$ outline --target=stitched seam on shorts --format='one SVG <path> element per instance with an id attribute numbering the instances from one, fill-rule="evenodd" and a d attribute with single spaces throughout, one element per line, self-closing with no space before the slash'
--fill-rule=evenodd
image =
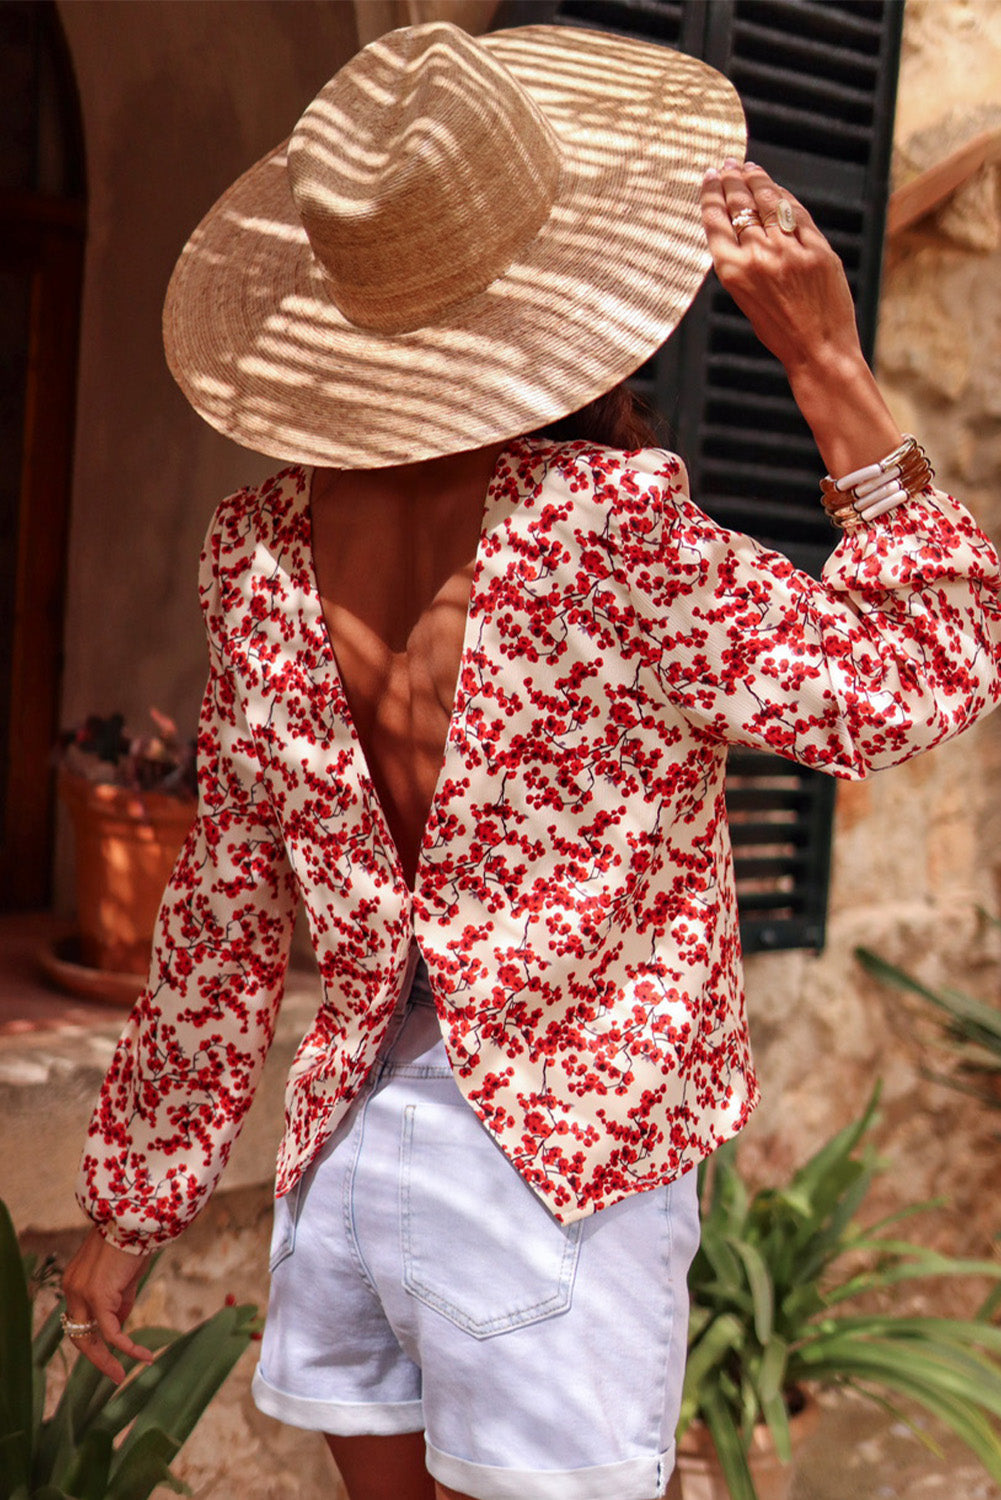
<path id="1" fill-rule="evenodd" d="M 453 1077 L 452 1068 L 439 1065 L 422 1065 L 415 1063 L 407 1063 L 393 1064 L 390 1060 L 386 1065 L 384 1072 L 384 1077 L 396 1077 L 426 1079 L 449 1079 Z"/>
<path id="2" fill-rule="evenodd" d="M 373 1279 L 362 1252 L 358 1241 L 354 1218 L 353 1200 L 356 1176 L 365 1132 L 366 1116 L 371 1096 L 364 1103 L 360 1112 L 357 1133 L 357 1140 L 351 1165 L 345 1175 L 342 1193 L 342 1209 L 345 1235 L 361 1279 L 376 1300 L 380 1301 Z"/>
<path id="3" fill-rule="evenodd" d="M 666 1242 L 663 1254 L 663 1270 L 664 1280 L 670 1290 L 670 1321 L 663 1356 L 659 1405 L 656 1409 L 657 1419 L 657 1431 L 652 1437 L 658 1448 L 662 1439 L 661 1428 L 667 1399 L 671 1361 L 677 1337 L 678 1312 L 675 1279 L 672 1269 L 674 1242 L 674 1215 L 672 1211 L 672 1198 L 676 1198 L 679 1194 L 672 1194 L 670 1183 L 664 1195 L 664 1205 L 662 1211 L 666 1219 Z M 662 1489 L 658 1489 L 657 1496 L 663 1493 Z"/>

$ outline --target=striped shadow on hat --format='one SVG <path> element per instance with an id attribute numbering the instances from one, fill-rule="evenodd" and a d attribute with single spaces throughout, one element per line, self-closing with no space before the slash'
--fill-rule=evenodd
<path id="1" fill-rule="evenodd" d="M 728 156 L 743 157 L 745 134 L 741 105 L 728 80 L 698 60 L 651 43 L 568 27 L 529 26 L 474 39 L 448 23 L 431 23 L 389 33 L 358 52 L 306 108 L 289 141 L 246 172 L 213 207 L 191 237 L 172 275 L 163 316 L 169 367 L 194 408 L 218 430 L 254 450 L 288 460 L 338 468 L 378 467 L 437 456 L 513 437 L 579 408 L 635 370 L 669 335 L 692 300 L 710 264 L 697 203 L 703 171 Z"/>

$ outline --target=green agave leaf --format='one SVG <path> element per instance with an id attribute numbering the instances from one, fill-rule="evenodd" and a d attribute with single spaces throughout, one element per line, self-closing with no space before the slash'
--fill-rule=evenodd
<path id="1" fill-rule="evenodd" d="M 717 1234 L 711 1234 L 701 1248 L 701 1252 L 715 1274 L 720 1285 L 729 1293 L 740 1295 L 746 1288 L 740 1260 L 733 1248 L 733 1241 Z"/>
<path id="2" fill-rule="evenodd" d="M 81 1383 L 79 1391 L 74 1391 L 72 1420 L 74 1433 L 78 1436 L 91 1425 L 104 1410 L 109 1402 L 121 1388 L 92 1368 L 87 1361 L 78 1360 L 74 1368 L 74 1376 L 81 1365 L 85 1367 L 80 1376 Z M 163 1327 L 146 1327 L 133 1332 L 132 1336 L 136 1343 L 155 1353 L 168 1346 L 180 1336 L 177 1330 Z M 144 1363 L 125 1355 L 119 1355 L 127 1376 L 146 1368 Z"/>
<path id="3" fill-rule="evenodd" d="M 899 1393 L 913 1395 L 927 1404 L 940 1399 L 965 1403 L 983 1414 L 988 1411 L 1001 1417 L 1001 1374 L 985 1359 L 950 1345 L 929 1346 L 918 1341 L 844 1339 L 839 1342 L 832 1340 L 801 1348 L 790 1362 L 791 1374 L 794 1365 L 813 1378 L 827 1374 L 836 1376 L 853 1375 L 874 1381 Z M 1001 1464 L 1001 1446 L 996 1447 Z"/>
<path id="4" fill-rule="evenodd" d="M 827 1308 L 837 1306 L 868 1291 L 879 1290 L 913 1279 L 952 1276 L 989 1276 L 993 1279 L 1001 1279 L 1001 1267 L 992 1262 L 967 1261 L 950 1261 L 948 1257 L 941 1257 L 943 1264 L 937 1265 L 924 1260 L 911 1263 L 897 1263 L 860 1272 L 837 1288 L 830 1289 L 825 1295 L 824 1304 Z"/>
<path id="5" fill-rule="evenodd" d="M 754 1431 L 761 1418 L 761 1408 L 752 1370 L 749 1366 L 743 1373 L 743 1377 L 740 1385 L 738 1411 L 738 1428 L 745 1446 L 745 1451 L 749 1450 Z"/>
<path id="6" fill-rule="evenodd" d="M 980 1461 L 989 1474 L 997 1481 L 1001 1477 L 1001 1448 L 997 1435 L 984 1414 L 968 1401 L 949 1397 L 939 1392 L 929 1393 L 917 1389 L 907 1393 L 943 1424 L 953 1430 Z M 851 1383 L 856 1389 L 861 1389 L 853 1379 Z"/>
<path id="7" fill-rule="evenodd" d="M 32 1469 L 32 1484 L 37 1486 L 47 1482 L 62 1482 L 65 1473 L 73 1460 L 76 1444 L 65 1403 L 61 1400 L 52 1415 L 41 1424 L 36 1439 Z"/>
<path id="8" fill-rule="evenodd" d="M 854 1337 L 871 1335 L 901 1341 L 940 1342 L 983 1349 L 991 1353 L 1001 1354 L 1001 1328 L 975 1319 L 949 1319 L 931 1316 L 898 1317 L 879 1314 L 867 1314 L 854 1317 L 841 1317 L 829 1320 L 831 1329 L 835 1335 Z M 1001 1366 L 995 1371 L 1001 1379 Z M 994 1372 L 995 1365 L 991 1362 L 988 1367 Z"/>
<path id="9" fill-rule="evenodd" d="M 97 1423 L 116 1432 L 132 1418 L 134 1422 L 118 1454 L 122 1459 L 147 1429 L 160 1428 L 182 1445 L 249 1342 L 256 1309 L 247 1305 L 240 1307 L 226 1307 L 170 1345 L 153 1364 L 142 1368 L 109 1402 Z"/>
<path id="10" fill-rule="evenodd" d="M 711 1375 L 732 1350 L 740 1348 L 746 1336 L 742 1320 L 730 1314 L 723 1314 L 716 1318 L 695 1345 L 690 1345 L 684 1380 L 681 1419 L 678 1432 L 683 1432 L 696 1415 L 704 1415 L 703 1401 L 713 1390 L 716 1382 Z"/>
<path id="11" fill-rule="evenodd" d="M 34 1337 L 32 1355 L 36 1369 L 44 1369 L 59 1348 L 63 1337 L 60 1318 L 66 1304 L 60 1299 L 53 1308 Z"/>
<path id="12" fill-rule="evenodd" d="M 864 968 L 876 978 L 909 992 L 920 996 L 958 1022 L 974 1025 L 979 1031 L 981 1041 L 995 1052 L 1001 1051 L 1001 1009 L 947 986 L 940 991 L 931 989 L 900 968 L 890 964 L 867 949 L 857 948 L 854 954 Z"/>
<path id="13" fill-rule="evenodd" d="M 902 1423 L 920 1443 L 939 1459 L 945 1459 L 945 1451 L 941 1443 L 937 1441 L 928 1426 L 919 1424 L 909 1413 L 907 1409 L 857 1380 L 846 1382 L 857 1394 L 886 1413 L 892 1420 Z"/>
<path id="14" fill-rule="evenodd" d="M 766 1345 L 772 1336 L 774 1312 L 773 1284 L 767 1267 L 759 1251 L 750 1243 L 735 1240 L 729 1242 L 729 1246 L 743 1265 L 752 1298 L 755 1335 L 762 1345 Z"/>
<path id="15" fill-rule="evenodd" d="M 34 1372 L 31 1331 L 31 1305 L 18 1241 L 6 1204 L 0 1200 L 0 1368 L 3 1372 L 3 1401 L 0 1405 L 0 1439 L 14 1433 L 30 1434 L 34 1429 Z M 26 1471 L 11 1487 L 28 1480 Z"/>
<path id="16" fill-rule="evenodd" d="M 0 1439 L 0 1495 L 12 1494 L 21 1488 L 27 1488 L 30 1469 L 30 1447 L 27 1433 L 22 1431 L 8 1431 Z"/>
<path id="17" fill-rule="evenodd" d="M 777 1456 L 782 1463 L 790 1463 L 792 1458 L 792 1447 L 788 1411 L 784 1399 L 779 1395 L 774 1395 L 761 1402 L 761 1410 L 772 1436 Z"/>
<path id="18" fill-rule="evenodd" d="M 697 1342 L 715 1315 L 709 1307 L 702 1305 L 698 1306 L 693 1305 L 690 1310 L 688 1329 L 688 1343 L 690 1347 Z"/>
<path id="19" fill-rule="evenodd" d="M 33 1339 L 32 1355 L 34 1368 L 33 1379 L 33 1409 L 32 1442 L 37 1445 L 42 1427 L 45 1403 L 47 1367 L 62 1341 L 62 1330 L 59 1317 L 65 1306 L 61 1299 L 54 1307 Z"/>
<path id="20" fill-rule="evenodd" d="M 34 1482 L 51 1479 L 64 1483 L 79 1447 L 88 1432 L 119 1389 L 111 1379 L 100 1372 L 86 1359 L 77 1356 L 54 1412 L 41 1426 L 36 1444 Z M 155 1351 L 177 1335 L 172 1329 L 145 1328 L 133 1332 L 136 1342 Z M 105 1423 L 101 1424 L 113 1439 L 130 1418 L 125 1414 L 119 1427 Z M 139 1362 L 123 1355 L 122 1362 L 127 1374 L 142 1366 Z"/>
<path id="21" fill-rule="evenodd" d="M 983 1258 L 960 1259 L 908 1241 L 882 1237 L 871 1242 L 864 1234 L 857 1242 L 856 1249 L 870 1249 L 884 1253 L 910 1256 L 927 1268 L 927 1274 L 935 1276 L 960 1274 L 958 1275 L 1001 1277 L 1001 1261 Z"/>
<path id="22" fill-rule="evenodd" d="M 77 1448 L 72 1461 L 59 1481 L 66 1490 L 77 1500 L 104 1500 L 106 1492 L 112 1459 L 112 1436 L 92 1428 L 85 1436 Z"/>
<path id="23" fill-rule="evenodd" d="M 795 1192 L 805 1194 L 813 1206 L 817 1203 L 818 1194 L 825 1196 L 830 1190 L 828 1183 L 832 1173 L 836 1181 L 839 1172 L 843 1172 L 860 1141 L 870 1128 L 874 1120 L 881 1091 L 881 1085 L 878 1081 L 862 1115 L 846 1126 L 821 1147 L 794 1175 L 791 1186 Z"/>
<path id="24" fill-rule="evenodd" d="M 757 1383 L 762 1405 L 775 1399 L 783 1400 L 783 1408 L 785 1408 L 783 1396 L 789 1384 L 786 1375 L 789 1353 L 789 1347 L 785 1341 L 777 1336 L 773 1336 L 764 1351 L 757 1377 Z"/>
<path id="25" fill-rule="evenodd" d="M 705 1162 L 700 1170 L 700 1194 L 703 1223 L 718 1224 L 721 1229 L 734 1231 L 746 1215 L 748 1200 L 747 1190 L 736 1164 L 737 1159 L 735 1142 L 729 1141 L 718 1148 L 709 1161 Z"/>
<path id="26" fill-rule="evenodd" d="M 758 1500 L 757 1492 L 753 1482 L 744 1445 L 730 1410 L 718 1394 L 714 1392 L 705 1405 L 703 1416 L 712 1437 L 732 1500 Z"/>
<path id="27" fill-rule="evenodd" d="M 874 1239 L 891 1225 L 905 1219 L 929 1212 L 940 1211 L 949 1207 L 949 1200 L 944 1196 L 923 1200 L 917 1203 L 907 1205 L 890 1213 L 866 1227 L 864 1233 L 869 1239 Z"/>
<path id="28" fill-rule="evenodd" d="M 145 1500 L 158 1485 L 165 1485 L 176 1493 L 191 1494 L 190 1490 L 171 1473 L 169 1466 L 181 1446 L 179 1441 L 156 1428 L 147 1428 L 122 1456 L 115 1469 L 102 1500 Z"/>

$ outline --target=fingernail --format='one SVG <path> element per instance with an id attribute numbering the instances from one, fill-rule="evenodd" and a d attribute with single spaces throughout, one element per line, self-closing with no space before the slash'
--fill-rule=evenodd
<path id="1" fill-rule="evenodd" d="M 715 168 L 709 167 L 704 174 L 704 181 L 711 181 L 719 179 L 719 173 Z"/>
<path id="2" fill-rule="evenodd" d="M 725 159 L 723 164 L 724 168 L 737 168 L 739 165 L 738 161 L 734 158 L 730 157 L 730 158 Z"/>
<path id="3" fill-rule="evenodd" d="M 744 165 L 746 170 L 760 170 L 757 164 L 751 161 L 746 161 Z"/>

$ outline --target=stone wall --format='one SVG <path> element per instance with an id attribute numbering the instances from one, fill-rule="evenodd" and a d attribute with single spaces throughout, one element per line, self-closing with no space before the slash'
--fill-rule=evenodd
<path id="1" fill-rule="evenodd" d="M 921 1076 L 949 1060 L 934 1048 L 939 1033 L 922 1008 L 867 981 L 852 956 L 861 942 L 932 983 L 951 983 L 991 999 L 998 994 L 999 935 L 978 917 L 978 906 L 1001 914 L 1001 802 L 998 798 L 1001 716 L 994 715 L 960 740 L 861 784 L 839 786 L 829 940 L 824 954 L 756 957 L 747 964 L 753 1035 L 766 1099 L 748 1135 L 745 1161 L 758 1174 L 780 1173 L 862 1106 L 876 1077 L 883 1078 L 884 1121 L 880 1141 L 893 1167 L 881 1190 L 888 1206 L 945 1193 L 957 1211 L 929 1221 L 927 1232 L 957 1249 L 985 1251 L 1001 1226 L 995 1137 L 1001 1117 Z M 879 381 L 903 429 L 917 434 L 932 456 L 940 484 L 968 502 L 996 542 L 1001 540 L 1001 243 L 997 165 L 962 187 L 940 210 L 888 245 L 877 356 Z M 991 0 L 907 0 L 895 137 L 895 184 L 901 185 L 1001 118 L 1001 9 Z"/>

